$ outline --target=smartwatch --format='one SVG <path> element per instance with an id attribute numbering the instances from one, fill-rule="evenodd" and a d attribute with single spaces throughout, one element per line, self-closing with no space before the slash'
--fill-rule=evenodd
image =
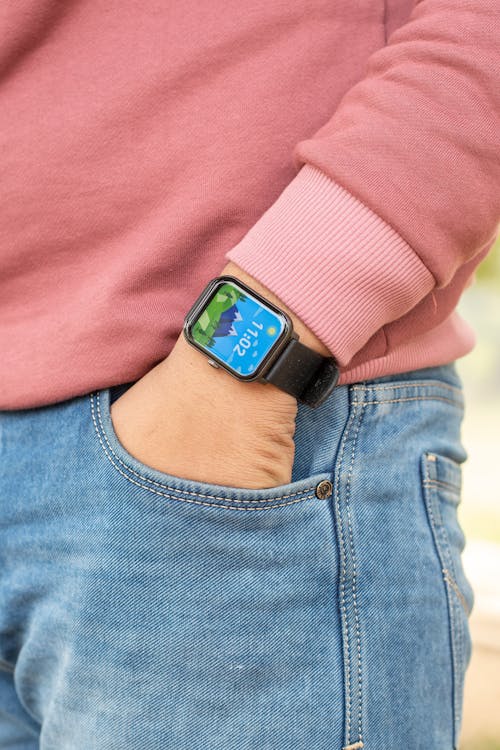
<path id="1" fill-rule="evenodd" d="M 212 279 L 186 315 L 183 329 L 186 340 L 193 346 L 208 357 L 208 363 L 214 367 L 222 368 L 239 380 L 269 382 L 293 396 L 300 402 L 314 408 L 325 401 L 337 383 L 340 373 L 334 357 L 326 357 L 301 343 L 289 315 L 235 277 L 225 275 Z"/>

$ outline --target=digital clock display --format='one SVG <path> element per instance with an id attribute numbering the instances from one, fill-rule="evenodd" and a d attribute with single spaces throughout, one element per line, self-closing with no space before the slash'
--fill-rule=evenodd
<path id="1" fill-rule="evenodd" d="M 285 318 L 278 314 L 235 284 L 223 282 L 215 291 L 191 327 L 191 336 L 195 342 L 217 361 L 221 361 L 238 375 L 249 378 L 254 374 L 285 329 Z"/>

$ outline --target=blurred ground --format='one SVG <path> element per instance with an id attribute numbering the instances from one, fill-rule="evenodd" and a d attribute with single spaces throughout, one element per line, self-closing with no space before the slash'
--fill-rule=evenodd
<path id="1" fill-rule="evenodd" d="M 465 570 L 475 591 L 475 604 L 471 620 L 471 629 L 473 640 L 473 654 L 466 680 L 463 726 L 461 750 L 500 750 L 500 280 L 494 278 L 488 282 L 475 285 L 465 292 L 459 308 L 461 314 L 475 329 L 478 339 L 475 349 L 471 354 L 457 361 L 457 368 L 463 380 L 466 405 L 462 439 L 469 456 L 463 467 L 463 491 L 460 518 L 467 540 L 464 556 Z"/>

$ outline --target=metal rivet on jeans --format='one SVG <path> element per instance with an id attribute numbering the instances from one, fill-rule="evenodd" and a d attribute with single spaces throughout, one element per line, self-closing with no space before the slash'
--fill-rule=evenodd
<path id="1" fill-rule="evenodd" d="M 327 480 L 321 480 L 316 487 L 316 496 L 320 499 L 325 499 L 332 495 L 333 487 L 331 481 Z"/>

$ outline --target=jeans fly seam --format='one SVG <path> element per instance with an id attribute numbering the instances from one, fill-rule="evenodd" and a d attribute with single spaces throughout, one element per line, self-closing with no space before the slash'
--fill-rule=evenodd
<path id="1" fill-rule="evenodd" d="M 185 493 L 200 498 L 206 498 L 210 497 L 228 502 L 228 498 L 209 495 L 204 495 L 190 491 L 182 491 L 157 483 L 158 485 L 171 490 L 169 493 L 160 491 L 134 480 L 118 467 L 109 454 L 107 449 L 102 440 L 100 432 L 95 416 L 93 400 L 91 393 L 91 410 L 92 418 L 99 442 L 108 460 L 118 473 L 131 483 L 154 494 L 181 502 L 233 510 L 253 511 L 264 510 L 269 510 L 294 504 L 298 502 L 302 502 L 313 497 L 310 493 L 313 488 L 308 488 L 296 493 L 264 499 L 249 499 L 241 502 L 267 502 L 293 497 L 297 498 L 287 502 L 257 507 L 237 506 L 191 499 L 181 496 Z M 109 443 L 101 419 L 100 412 L 98 418 L 101 430 L 109 450 L 120 464 L 140 478 L 148 481 L 152 481 L 134 471 L 124 464 L 114 452 Z"/>
<path id="2" fill-rule="evenodd" d="M 353 409 L 349 424 L 343 437 L 339 454 L 337 476 L 335 486 L 335 502 L 339 540 L 339 550 L 341 567 L 340 576 L 340 607 L 345 636 L 344 648 L 346 712 L 346 726 L 345 735 L 347 744 L 351 741 L 352 685 L 353 679 L 351 663 L 350 627 L 346 604 L 347 564 L 347 550 L 341 506 L 340 489 L 341 468 L 344 460 L 345 448 L 355 422 L 357 419 L 357 428 L 355 434 L 348 479 L 349 484 L 351 473 L 357 436 L 360 426 L 363 409 L 358 414 L 357 402 L 353 402 Z M 357 652 L 360 656 L 359 620 L 357 616 L 357 603 L 354 595 L 354 606 L 356 610 L 356 624 Z M 361 733 L 361 696 L 359 696 L 360 710 L 358 721 L 358 727 Z M 349 520 L 348 518 L 349 545 L 352 554 L 352 543 Z M 360 676 L 360 660 L 358 666 L 358 679 Z M 361 734 L 357 740 L 361 741 Z"/>

